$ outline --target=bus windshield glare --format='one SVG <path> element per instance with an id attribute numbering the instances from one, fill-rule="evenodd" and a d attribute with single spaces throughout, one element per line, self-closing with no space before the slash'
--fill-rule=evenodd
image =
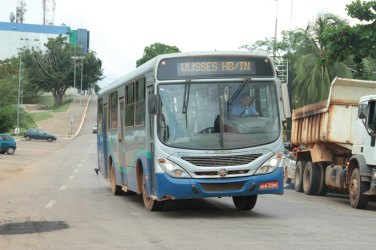
<path id="1" fill-rule="evenodd" d="M 158 89 L 161 107 L 158 119 L 158 138 L 166 145 L 178 148 L 211 150 L 226 149 L 235 149 L 249 147 L 271 143 L 279 138 L 280 132 L 277 92 L 275 85 L 272 81 L 248 81 L 242 84 L 242 82 L 200 82 L 189 81 L 173 84 L 160 84 Z"/>

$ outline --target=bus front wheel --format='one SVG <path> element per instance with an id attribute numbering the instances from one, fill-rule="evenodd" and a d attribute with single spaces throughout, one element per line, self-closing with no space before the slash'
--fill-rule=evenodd
<path id="1" fill-rule="evenodd" d="M 155 200 L 148 196 L 147 192 L 146 187 L 145 179 L 143 173 L 140 176 L 142 184 L 141 186 L 142 190 L 142 195 L 145 208 L 150 211 L 159 211 L 163 209 L 163 206 L 164 202 Z"/>
<path id="2" fill-rule="evenodd" d="M 239 210 L 249 210 L 253 209 L 257 201 L 257 195 L 253 195 L 251 196 L 234 196 L 232 197 L 235 207 Z"/>

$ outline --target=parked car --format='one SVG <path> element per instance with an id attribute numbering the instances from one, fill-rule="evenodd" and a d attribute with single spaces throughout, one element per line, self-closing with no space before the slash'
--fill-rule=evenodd
<path id="1" fill-rule="evenodd" d="M 9 155 L 13 155 L 16 149 L 16 142 L 12 136 L 8 134 L 0 134 L 0 153 L 3 154 L 6 152 Z"/>
<path id="2" fill-rule="evenodd" d="M 291 179 L 292 181 L 295 177 L 296 159 L 296 152 L 286 152 L 284 156 L 283 163 L 284 175 L 284 179 L 285 183 L 291 183 Z"/>
<path id="3" fill-rule="evenodd" d="M 93 134 L 96 134 L 97 132 L 97 124 L 94 124 L 92 131 Z"/>
<path id="4" fill-rule="evenodd" d="M 56 136 L 52 134 L 47 132 L 40 129 L 27 129 L 24 134 L 24 136 L 25 140 L 29 141 L 32 139 L 42 140 L 46 140 L 49 142 L 53 142 L 51 141 L 57 140 L 57 138 Z"/>

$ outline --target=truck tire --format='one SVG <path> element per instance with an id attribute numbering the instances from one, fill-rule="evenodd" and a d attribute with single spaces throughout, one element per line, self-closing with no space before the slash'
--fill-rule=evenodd
<path id="1" fill-rule="evenodd" d="M 318 165 L 320 173 L 318 188 L 317 195 L 321 196 L 325 196 L 327 193 L 328 189 L 326 185 L 325 178 L 326 165 L 322 163 L 318 163 Z"/>
<path id="2" fill-rule="evenodd" d="M 362 194 L 367 191 L 368 191 L 370 187 L 370 183 L 368 182 L 361 181 L 361 179 L 359 169 L 358 170 L 357 168 L 353 170 L 350 183 L 349 192 L 350 203 L 353 208 L 362 209 L 366 208 L 368 203 L 369 196 Z"/>
<path id="3" fill-rule="evenodd" d="M 319 188 L 318 188 L 320 181 L 319 182 L 320 175 L 320 171 L 319 167 L 317 163 L 312 163 L 310 160 L 305 166 L 303 174 L 303 189 L 304 193 L 308 195 L 312 195 L 317 194 Z"/>
<path id="4" fill-rule="evenodd" d="M 302 192 L 303 190 L 303 176 L 304 168 L 306 164 L 306 162 L 304 161 L 298 161 L 296 165 L 295 173 L 294 184 L 294 185 L 296 192 Z"/>

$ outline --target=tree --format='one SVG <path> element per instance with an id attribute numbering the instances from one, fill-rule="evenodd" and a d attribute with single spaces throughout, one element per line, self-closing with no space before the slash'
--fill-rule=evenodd
<path id="1" fill-rule="evenodd" d="M 331 82 L 336 76 L 345 77 L 351 77 L 351 71 L 344 63 L 338 60 L 330 60 L 326 41 L 322 37 L 329 28 L 345 24 L 345 21 L 334 15 L 328 14 L 319 15 L 314 23 L 308 24 L 305 29 L 298 29 L 291 31 L 282 31 L 283 39 L 276 43 L 276 55 L 289 60 L 289 70 L 293 80 L 293 91 L 292 104 L 293 108 L 297 108 L 301 106 L 319 101 L 327 98 Z M 255 51 L 262 51 L 272 55 L 274 48 L 274 39 L 267 39 L 264 41 L 258 41 L 254 44 L 247 47 Z"/>
<path id="2" fill-rule="evenodd" d="M 15 127 L 17 119 L 18 90 L 19 70 L 19 60 L 14 57 L 0 62 L 0 126 L 0 133 L 8 132 Z M 20 113 L 20 126 L 23 127 L 27 124 L 34 124 L 32 120 L 30 115 L 25 112 L 21 108 Z"/>
<path id="3" fill-rule="evenodd" d="M 370 71 L 375 71 L 367 67 L 371 65 L 369 62 L 376 58 L 376 1 L 363 1 L 357 0 L 348 5 L 347 8 L 348 15 L 361 21 L 371 22 L 364 24 L 358 24 L 354 26 L 351 26 L 347 24 L 342 25 L 328 29 L 324 35 L 324 37 L 330 49 L 330 58 L 334 60 L 349 60 L 349 58 L 353 61 L 355 72 L 355 77 L 362 79 L 375 79 L 376 75 L 369 74 Z"/>
<path id="4" fill-rule="evenodd" d="M 306 29 L 299 29 L 294 31 L 299 39 L 296 45 L 294 56 L 296 59 L 293 64 L 294 75 L 293 84 L 294 89 L 293 100 L 294 106 L 297 107 L 312 103 L 328 98 L 331 81 L 336 77 L 346 77 L 351 78 L 351 71 L 343 62 L 336 60 L 330 60 L 326 40 L 322 39 L 327 29 L 341 25 L 342 25 L 346 22 L 335 15 L 329 14 L 318 15 L 318 17 L 314 23 L 308 25 Z"/>
<path id="5" fill-rule="evenodd" d="M 65 37 L 60 36 L 53 39 L 49 39 L 45 46 L 47 50 L 44 52 L 40 50 L 32 49 L 23 51 L 22 53 L 24 60 L 26 76 L 30 85 L 39 90 L 46 92 L 52 92 L 55 99 L 55 105 L 61 105 L 62 103 L 64 94 L 69 87 L 73 87 L 74 83 L 74 61 L 72 60 L 72 56 L 83 56 L 80 49 L 72 45 L 68 44 Z M 89 84 L 94 83 L 102 78 L 102 65 L 101 60 L 96 57 L 94 52 L 90 52 L 84 56 L 83 62 L 83 88 L 85 89 Z M 76 60 L 76 88 L 80 85 L 81 60 Z"/>
<path id="6" fill-rule="evenodd" d="M 138 60 L 137 59 L 136 66 L 138 67 L 155 57 L 161 54 L 175 53 L 181 51 L 175 46 L 171 46 L 159 43 L 155 43 L 153 44 L 145 47 L 143 57 Z"/>

